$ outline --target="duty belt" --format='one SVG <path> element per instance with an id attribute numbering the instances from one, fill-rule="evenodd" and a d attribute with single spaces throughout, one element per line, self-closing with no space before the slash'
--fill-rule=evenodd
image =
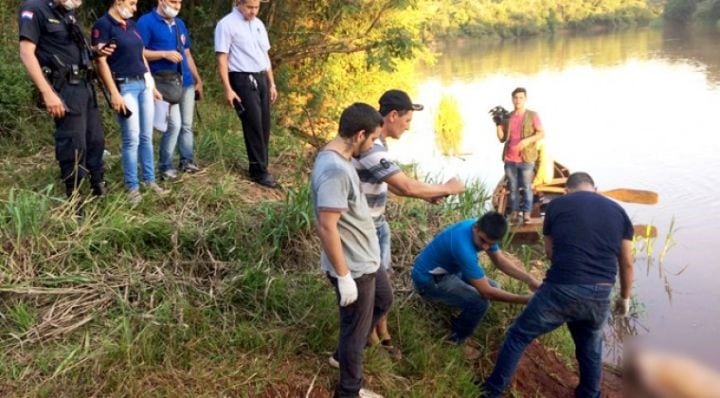
<path id="1" fill-rule="evenodd" d="M 89 80 L 90 76 L 90 72 L 88 69 L 82 68 L 76 65 L 72 65 L 66 69 L 66 78 L 69 84 L 76 84 L 83 80 Z"/>
<path id="2" fill-rule="evenodd" d="M 70 84 L 74 85 L 79 84 L 84 81 L 89 81 L 91 77 L 91 71 L 76 65 L 72 65 L 59 69 L 55 69 L 48 67 L 42 67 L 43 73 L 50 82 L 54 85 Z"/>

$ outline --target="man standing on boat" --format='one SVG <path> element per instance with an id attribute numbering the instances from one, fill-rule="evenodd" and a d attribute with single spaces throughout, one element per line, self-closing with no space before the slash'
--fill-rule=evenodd
<path id="1" fill-rule="evenodd" d="M 633 279 L 633 260 L 632 249 L 633 227 L 625 211 L 616 203 L 597 193 L 593 180 L 587 173 L 579 172 L 570 175 L 566 185 L 568 194 L 551 201 L 547 208 L 543 229 L 546 253 L 552 264 L 543 283 L 530 302 L 508 331 L 502 344 L 494 370 L 483 386 L 486 397 L 501 397 L 507 387 L 525 349 L 536 337 L 550 332 L 566 323 L 576 346 L 575 350 L 581 381 L 575 391 L 575 397 L 599 398 L 602 369 L 602 329 L 609 314 L 611 295 L 619 265 L 620 291 L 616 304 L 616 310 L 622 317 L 628 313 Z"/>
<path id="2" fill-rule="evenodd" d="M 530 215 L 532 208 L 533 194 L 532 189 L 533 171 L 538 155 L 537 142 L 544 137 L 544 131 L 537 113 L 525 108 L 527 93 L 525 88 L 519 87 L 512 91 L 513 110 L 507 120 L 497 116 L 492 119 L 496 124 L 496 131 L 499 141 L 505 144 L 502 157 L 506 176 L 508 181 L 510 193 L 510 222 L 526 223 L 530 222 Z M 519 192 L 522 188 L 522 203 L 520 203 Z"/>

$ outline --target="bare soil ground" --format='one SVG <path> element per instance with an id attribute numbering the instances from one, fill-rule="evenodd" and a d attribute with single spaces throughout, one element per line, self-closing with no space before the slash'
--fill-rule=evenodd
<path id="1" fill-rule="evenodd" d="M 569 369 L 556 353 L 549 350 L 535 340 L 525 352 L 520 362 L 514 378 L 511 385 L 520 397 L 571 397 L 578 382 L 577 372 L 573 369 Z M 622 380 L 616 373 L 609 369 L 605 369 L 603 374 L 602 397 L 622 397 Z"/>

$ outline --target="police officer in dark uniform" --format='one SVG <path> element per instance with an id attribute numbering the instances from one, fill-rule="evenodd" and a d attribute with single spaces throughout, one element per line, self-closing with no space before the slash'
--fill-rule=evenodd
<path id="1" fill-rule="evenodd" d="M 20 57 L 31 79 L 39 91 L 45 107 L 55 120 L 55 151 L 68 197 L 76 190 L 82 179 L 89 175 L 93 194 L 102 196 L 105 192 L 102 158 L 105 142 L 98 109 L 98 102 L 92 85 L 93 55 L 77 22 L 74 10 L 82 4 L 82 0 L 26 0 L 21 6 L 18 18 L 19 23 Z M 95 55 L 106 56 L 112 53 L 113 45 Z"/>

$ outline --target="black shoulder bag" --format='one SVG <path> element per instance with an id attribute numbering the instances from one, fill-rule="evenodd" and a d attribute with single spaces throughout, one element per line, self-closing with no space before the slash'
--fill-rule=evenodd
<path id="1" fill-rule="evenodd" d="M 156 89 L 161 93 L 163 100 L 171 104 L 178 104 L 182 97 L 183 92 L 182 79 L 182 59 L 177 65 L 177 69 L 175 70 L 170 69 L 157 71 L 153 75 L 155 82 Z M 176 21 L 175 25 L 176 41 L 176 49 L 182 56 L 184 52 L 180 38 L 179 25 Z"/>

